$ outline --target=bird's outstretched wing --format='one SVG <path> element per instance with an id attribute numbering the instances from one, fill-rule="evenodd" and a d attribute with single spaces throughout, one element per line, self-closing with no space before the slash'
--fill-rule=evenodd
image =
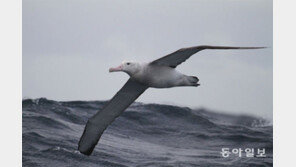
<path id="1" fill-rule="evenodd" d="M 86 155 L 90 155 L 95 147 L 104 131 L 107 127 L 110 124 L 132 103 L 145 91 L 148 87 L 130 79 L 129 79 L 123 87 L 117 93 L 104 107 L 102 110 L 97 112 L 94 116 L 89 119 L 86 125 L 83 133 L 80 139 L 78 146 L 79 151 L 84 154 Z"/>
<path id="2" fill-rule="evenodd" d="M 257 49 L 266 48 L 264 47 L 240 47 L 222 46 L 216 46 L 200 45 L 202 46 L 197 46 L 185 48 L 180 49 L 170 54 L 156 60 L 150 63 L 151 64 L 167 66 L 174 68 L 176 67 L 183 62 L 185 62 L 189 57 L 198 52 L 205 49 Z"/>

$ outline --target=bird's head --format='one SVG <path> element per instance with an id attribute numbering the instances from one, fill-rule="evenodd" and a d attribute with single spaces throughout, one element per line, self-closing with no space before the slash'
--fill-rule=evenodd
<path id="1" fill-rule="evenodd" d="M 125 72 L 131 76 L 136 73 L 140 70 L 140 66 L 139 63 L 136 62 L 124 61 L 117 67 L 111 68 L 110 67 L 109 72 L 118 72 L 120 71 Z"/>

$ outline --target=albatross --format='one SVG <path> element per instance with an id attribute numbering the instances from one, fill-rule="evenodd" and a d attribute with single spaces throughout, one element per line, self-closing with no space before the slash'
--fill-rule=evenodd
<path id="1" fill-rule="evenodd" d="M 204 45 L 200 46 L 197 46 L 180 49 L 170 54 L 148 63 L 128 62 L 124 62 L 117 67 L 109 69 L 109 72 L 126 72 L 130 77 L 125 84 L 105 106 L 88 120 L 78 145 L 78 149 L 82 154 L 89 155 L 92 153 L 103 133 L 106 128 L 147 89 L 150 87 L 155 88 L 167 88 L 185 86 L 191 86 L 195 87 L 199 86 L 199 79 L 195 76 L 188 76 L 178 72 L 175 68 L 196 53 L 202 50 L 209 49 L 260 49 L 265 47 L 242 47 L 220 46 L 213 46 Z"/>

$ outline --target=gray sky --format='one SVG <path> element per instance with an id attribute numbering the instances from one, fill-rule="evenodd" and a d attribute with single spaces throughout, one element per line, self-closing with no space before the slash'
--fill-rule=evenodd
<path id="1" fill-rule="evenodd" d="M 187 75 L 195 75 L 199 77 L 201 86 L 196 88 L 192 87 L 186 87 L 166 89 L 148 89 L 137 101 L 152 103 L 162 103 L 193 107 L 202 107 L 223 112 L 253 114 L 270 119 L 272 118 L 272 0 L 250 0 L 246 1 L 232 0 L 199 0 L 191 1 L 187 0 L 171 1 L 113 1 L 57 0 L 23 0 L 23 97 L 35 98 L 42 97 L 57 100 L 106 100 L 111 98 L 122 86 L 129 77 L 123 73 L 108 73 L 108 68 L 119 65 L 123 60 L 143 61 L 151 61 L 183 47 L 202 45 L 261 46 L 270 47 L 262 50 L 238 50 L 218 51 L 208 50 L 197 53 L 176 69 Z"/>

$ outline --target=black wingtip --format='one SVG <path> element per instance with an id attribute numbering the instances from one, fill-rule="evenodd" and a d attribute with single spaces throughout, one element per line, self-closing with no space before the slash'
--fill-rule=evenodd
<path id="1" fill-rule="evenodd" d="M 225 46 L 225 49 L 263 49 L 268 47 L 233 47 L 229 46 L 231 47 Z M 223 49 L 223 45 L 221 48 Z M 219 48 L 218 47 L 218 49 L 219 49 Z"/>
<path id="2" fill-rule="evenodd" d="M 92 154 L 93 150 L 93 148 L 88 150 L 82 150 L 79 146 L 78 148 L 79 152 L 87 156 L 90 156 Z"/>
<path id="3" fill-rule="evenodd" d="M 205 49 L 263 49 L 268 47 L 249 47 L 233 46 L 220 46 L 204 45 L 199 45 L 201 46 L 191 47 L 192 48 L 198 48 L 202 50 Z"/>
<path id="4" fill-rule="evenodd" d="M 243 49 L 263 49 L 268 47 L 240 47 Z"/>
<path id="5" fill-rule="evenodd" d="M 91 155 L 94 149 L 97 144 L 98 140 L 100 139 L 100 135 L 96 130 L 96 126 L 91 124 L 91 123 L 92 122 L 88 121 L 85 127 L 82 135 L 80 139 L 78 144 L 78 148 L 79 152 L 83 154 L 88 156 Z"/>
<path id="6" fill-rule="evenodd" d="M 81 153 L 88 156 L 91 155 L 96 145 L 97 144 L 82 144 L 80 139 L 78 146 L 78 149 L 80 153 Z"/>

